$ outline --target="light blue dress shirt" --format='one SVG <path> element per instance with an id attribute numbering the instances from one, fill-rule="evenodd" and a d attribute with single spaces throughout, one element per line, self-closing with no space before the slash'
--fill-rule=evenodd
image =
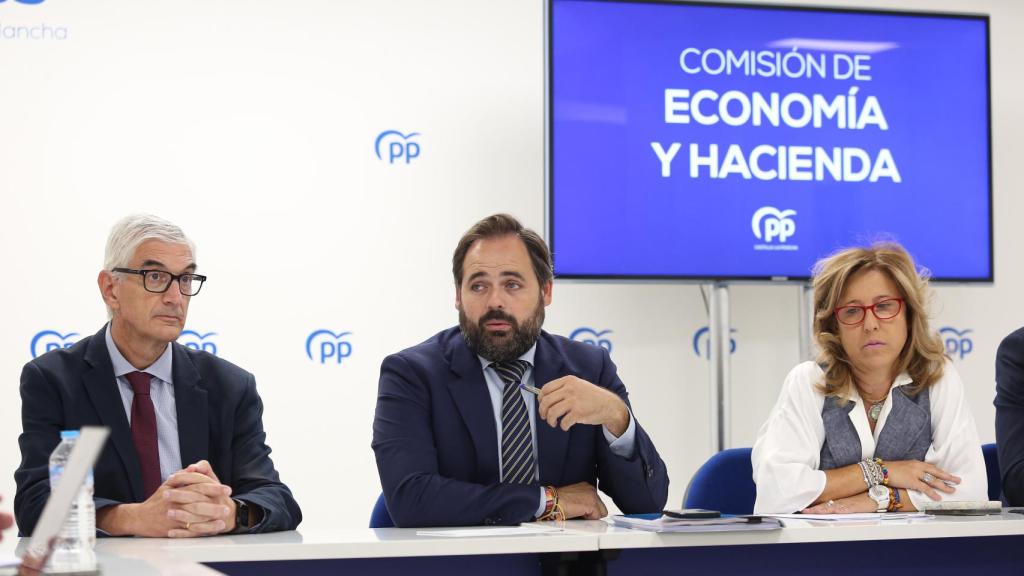
<path id="1" fill-rule="evenodd" d="M 161 478 L 162 483 L 172 474 L 182 469 L 178 431 L 176 405 L 172 375 L 172 347 L 169 342 L 165 351 L 152 365 L 139 371 L 145 372 L 151 375 L 151 396 L 155 410 Z M 113 342 L 109 322 L 105 332 L 105 339 L 125 412 L 130 426 L 132 417 L 131 410 L 134 392 L 125 375 L 136 370 L 124 357 Z"/>
<path id="2" fill-rule="evenodd" d="M 478 355 L 487 385 L 494 413 L 497 436 L 497 452 L 499 456 L 499 479 L 502 475 L 501 446 L 503 428 L 501 410 L 504 384 L 497 372 L 491 365 L 492 361 Z M 613 454 L 628 459 L 632 457 L 635 449 L 635 422 L 630 410 L 628 427 L 621 437 L 616 438 L 607 428 L 603 426 L 604 435 Z M 526 403 L 531 429 L 533 452 L 537 464 L 535 481 L 539 478 L 539 464 L 536 428 L 537 396 L 521 388 L 520 392 Z M 528 362 L 528 367 L 521 382 L 534 387 L 533 369 L 536 343 L 518 359 Z M 539 517 L 543 512 L 546 502 L 543 487 L 540 487 L 540 505 L 534 517 Z"/>

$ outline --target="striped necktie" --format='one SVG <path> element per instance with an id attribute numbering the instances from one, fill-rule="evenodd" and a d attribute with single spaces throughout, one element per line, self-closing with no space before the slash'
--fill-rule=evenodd
<path id="1" fill-rule="evenodd" d="M 511 362 L 491 364 L 504 383 L 502 406 L 502 482 L 512 484 L 525 484 L 535 481 L 536 469 L 529 415 L 525 401 L 519 388 L 523 375 L 530 365 L 525 360 L 515 360 Z"/>

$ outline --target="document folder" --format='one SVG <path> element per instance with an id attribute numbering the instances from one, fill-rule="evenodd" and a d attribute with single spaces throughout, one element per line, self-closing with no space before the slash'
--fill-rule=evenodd
<path id="1" fill-rule="evenodd" d="M 782 528 L 782 522 L 774 518 L 751 515 L 724 515 L 718 518 L 696 519 L 678 519 L 655 513 L 656 514 L 644 514 L 617 516 L 612 517 L 613 526 L 661 533 L 674 532 L 711 532 L 734 531 L 758 531 L 777 530 Z"/>

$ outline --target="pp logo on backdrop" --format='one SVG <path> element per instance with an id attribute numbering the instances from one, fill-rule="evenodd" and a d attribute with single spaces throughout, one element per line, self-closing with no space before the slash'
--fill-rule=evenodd
<path id="1" fill-rule="evenodd" d="M 52 350 L 72 347 L 77 341 L 78 333 L 72 332 L 62 336 L 58 331 L 50 330 L 42 330 L 33 337 L 30 344 L 30 352 L 32 357 L 36 358 L 41 355 Z"/>
<path id="2" fill-rule="evenodd" d="M 708 325 L 698 329 L 694 334 L 692 342 L 693 350 L 696 356 L 710 359 L 710 331 Z M 735 353 L 737 348 L 736 340 L 731 336 L 738 331 L 734 328 L 730 328 L 730 354 Z"/>
<path id="3" fill-rule="evenodd" d="M 378 135 L 375 144 L 376 156 L 382 161 L 386 155 L 388 164 L 404 161 L 406 165 L 420 155 L 420 144 L 413 140 L 421 135 L 417 132 L 412 132 L 407 135 L 395 130 L 386 130 Z"/>
<path id="4" fill-rule="evenodd" d="M 35 5 L 40 4 L 45 0 L 13 0 L 16 2 L 22 4 L 31 5 Z M 0 0 L 0 4 L 4 3 L 7 0 Z"/>
<path id="5" fill-rule="evenodd" d="M 973 339 L 967 335 L 973 332 L 973 329 L 958 330 L 948 326 L 940 328 L 939 332 L 944 342 L 946 354 L 952 358 L 961 360 L 973 351 Z"/>
<path id="6" fill-rule="evenodd" d="M 579 327 L 570 334 L 569 339 L 575 341 L 582 342 L 603 348 L 611 353 L 613 345 L 611 341 L 607 338 L 602 337 L 612 332 L 610 329 L 601 331 L 597 331 L 588 327 Z"/>
<path id="7" fill-rule="evenodd" d="M 346 339 L 352 332 L 341 332 L 337 333 L 324 329 L 320 329 L 311 333 L 306 341 L 306 352 L 310 360 L 324 364 L 329 363 L 340 364 L 353 353 L 352 344 Z"/>
<path id="8" fill-rule="evenodd" d="M 194 350 L 210 352 L 210 354 L 217 355 L 218 346 L 212 337 L 217 335 L 216 331 L 203 334 L 193 330 L 183 330 L 179 336 L 178 343 Z"/>
<path id="9" fill-rule="evenodd" d="M 796 231 L 796 224 L 792 217 L 796 215 L 796 211 L 791 209 L 779 210 L 770 206 L 765 206 L 758 209 L 754 214 L 751 221 L 752 230 L 756 238 L 770 244 L 776 240 L 781 243 L 785 243 Z"/>

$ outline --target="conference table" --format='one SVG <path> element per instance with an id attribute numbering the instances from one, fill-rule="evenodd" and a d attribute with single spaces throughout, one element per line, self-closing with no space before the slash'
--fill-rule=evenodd
<path id="1" fill-rule="evenodd" d="M 300 531 L 255 535 L 233 535 L 191 540 L 104 538 L 97 542 L 96 550 L 103 575 L 156 576 L 302 574 L 415 574 L 422 575 L 481 574 L 499 576 L 510 574 L 804 574 L 945 574 L 1024 574 L 1024 515 L 1004 511 L 1000 515 L 836 522 L 786 520 L 784 529 L 771 531 L 696 533 L 654 533 L 614 527 L 604 521 L 572 521 L 561 524 L 559 532 L 487 536 L 488 527 L 466 531 L 457 536 L 422 535 L 414 528 L 356 529 L 320 533 Z M 0 554 L 13 552 L 18 539 L 9 538 L 0 543 Z"/>

